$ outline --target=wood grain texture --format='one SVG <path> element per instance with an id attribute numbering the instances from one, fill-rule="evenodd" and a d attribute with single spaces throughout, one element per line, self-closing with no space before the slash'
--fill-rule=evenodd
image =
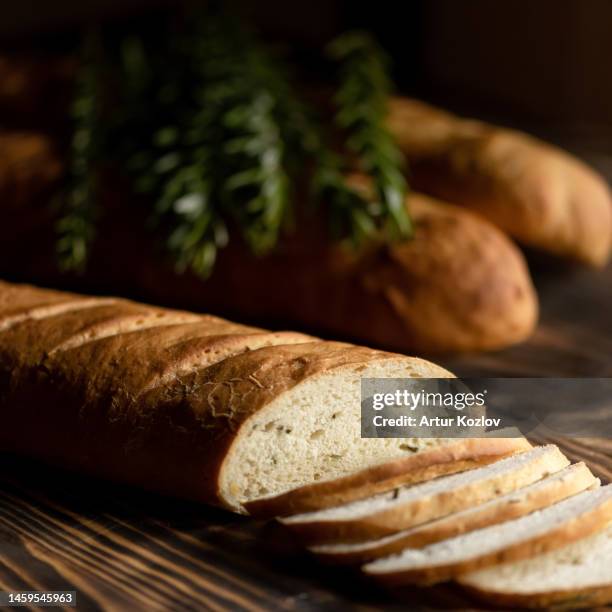
<path id="1" fill-rule="evenodd" d="M 92 482 L 88 479 L 5 455 L 0 460 L 0 588 L 5 589 L 77 590 L 78 610 L 331 610 L 340 609 L 373 610 L 383 603 L 391 609 L 402 605 L 371 587 L 341 576 L 338 581 L 277 534 L 273 526 L 212 509 L 138 492 L 106 483 Z"/>

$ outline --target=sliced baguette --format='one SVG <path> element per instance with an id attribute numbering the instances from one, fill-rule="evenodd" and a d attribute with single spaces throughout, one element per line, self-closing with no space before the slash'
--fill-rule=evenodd
<path id="1" fill-rule="evenodd" d="M 562 470 L 518 490 L 495 498 L 487 502 L 401 532 L 375 540 L 350 544 L 330 544 L 311 547 L 310 551 L 323 561 L 328 563 L 349 564 L 362 563 L 393 554 L 408 548 L 418 548 L 480 528 L 514 519 L 555 503 L 586 489 L 599 486 L 599 481 L 583 462 L 566 467 Z"/>
<path id="2" fill-rule="evenodd" d="M 244 505 L 250 514 L 261 516 L 283 516 L 320 510 L 362 499 L 401 485 L 414 484 L 430 480 L 440 476 L 461 472 L 493 462 L 505 455 L 527 450 L 532 447 L 526 439 L 518 436 L 520 432 L 516 431 L 517 437 L 509 437 L 510 430 L 500 430 L 487 437 L 439 440 L 435 445 L 422 446 L 406 440 L 402 445 L 411 455 L 381 464 L 335 479 L 315 483 L 294 489 L 280 495 L 256 499 Z"/>
<path id="3" fill-rule="evenodd" d="M 458 511 L 527 485 L 567 466 L 569 462 L 555 445 L 534 448 L 484 467 L 453 475 L 439 478 L 420 484 L 398 488 L 393 491 L 329 509 L 284 518 L 280 521 L 307 543 L 362 541 L 390 534 Z"/>
<path id="4" fill-rule="evenodd" d="M 509 608 L 548 608 L 552 607 L 579 608 L 598 606 L 612 603 L 612 523 L 605 530 L 551 552 L 529 559 L 500 565 L 475 572 L 459 577 L 458 582 L 471 593 L 484 601 Z"/>
<path id="5" fill-rule="evenodd" d="M 547 508 L 517 519 L 475 531 L 419 549 L 408 549 L 399 554 L 379 559 L 362 567 L 366 574 L 388 585 L 413 584 L 432 584 L 451 579 L 462 574 L 503 563 L 520 560 L 551 551 L 603 530 L 612 519 L 612 484 L 597 489 L 582 492 Z"/>
<path id="6" fill-rule="evenodd" d="M 161 309 L 114 298 L 90 298 L 0 282 L 0 450 L 27 454 L 83 472 L 244 512 L 244 504 L 261 497 L 278 495 L 293 489 L 362 473 L 369 479 L 392 479 L 410 467 L 413 455 L 459 443 L 462 453 L 444 452 L 444 461 L 470 461 L 524 447 L 524 440 L 380 439 L 361 438 L 361 377 L 450 377 L 451 373 L 427 361 L 291 333 L 270 333 L 208 316 Z"/>

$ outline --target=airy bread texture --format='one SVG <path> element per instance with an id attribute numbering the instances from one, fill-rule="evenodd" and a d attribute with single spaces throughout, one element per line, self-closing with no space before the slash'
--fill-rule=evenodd
<path id="1" fill-rule="evenodd" d="M 612 602 L 612 524 L 606 530 L 543 555 L 517 562 L 500 565 L 461 576 L 457 581 L 473 594 L 487 602 L 511 608 L 582 608 L 608 604 Z"/>
<path id="2" fill-rule="evenodd" d="M 553 445 L 532 449 L 481 468 L 439 478 L 420 484 L 398 488 L 393 491 L 329 509 L 284 518 L 280 521 L 308 543 L 361 541 L 390 534 L 463 509 L 527 485 L 567 466 L 570 461 Z"/>
<path id="3" fill-rule="evenodd" d="M 379 539 L 351 544 L 331 544 L 310 547 L 310 551 L 324 562 L 343 564 L 352 564 L 361 563 L 396 553 L 408 548 L 418 548 L 474 530 L 517 518 L 553 504 L 588 488 L 595 488 L 600 484 L 584 463 L 578 463 L 567 467 L 551 475 L 508 494 L 493 498 L 489 501 L 403 531 Z"/>
<path id="4" fill-rule="evenodd" d="M 283 391 L 276 388 L 287 368 L 283 362 L 277 360 L 266 379 L 262 377 L 262 368 L 257 368 L 257 382 L 271 389 L 274 394 L 264 406 L 243 422 L 234 442 L 228 451 L 218 482 L 223 498 L 237 504 L 322 480 L 335 478 L 446 443 L 444 439 L 361 439 L 360 377 L 403 377 L 448 376 L 447 372 L 424 361 L 402 358 L 361 360 L 346 364 L 347 348 L 340 349 L 339 359 L 334 359 L 331 346 L 324 342 L 320 352 L 320 363 L 297 384 Z M 237 405 L 241 404 L 239 382 L 234 390 Z M 295 364 L 291 364 L 294 372 L 288 371 L 287 376 L 295 376 Z"/>
<path id="5" fill-rule="evenodd" d="M 244 505 L 262 497 L 275 497 L 292 490 L 288 497 L 294 505 L 325 491 L 328 503 L 369 483 L 390 483 L 414 467 L 424 477 L 468 467 L 529 446 L 523 438 L 443 439 L 362 439 L 360 428 L 360 381 L 362 377 L 449 377 L 451 373 L 427 361 L 287 332 L 269 332 L 232 323 L 216 317 L 158 308 L 114 298 L 92 298 L 0 282 L 0 448 L 26 453 L 88 473 L 243 511 Z"/>
<path id="6" fill-rule="evenodd" d="M 515 430 L 510 429 L 496 431 L 485 437 L 458 439 L 438 439 L 435 444 L 412 444 L 405 439 L 401 446 L 410 455 L 342 477 L 292 489 L 283 494 L 260 498 L 245 504 L 249 513 L 264 516 L 282 516 L 319 510 L 365 498 L 402 485 L 418 483 L 442 476 L 473 469 L 497 460 L 502 456 L 529 449 L 532 445 Z"/>
<path id="7" fill-rule="evenodd" d="M 412 186 L 426 193 L 471 208 L 526 245 L 601 267 L 608 261 L 612 239 L 612 202 L 609 189 L 604 179 L 582 162 L 561 150 L 522 133 L 473 120 L 466 120 L 416 100 L 398 97 L 392 100 L 389 109 L 389 125 L 409 162 Z"/>
<path id="8" fill-rule="evenodd" d="M 399 554 L 376 560 L 362 567 L 365 573 L 386 584 L 393 585 L 410 583 L 433 584 L 479 569 L 507 562 L 520 560 L 551 551 L 600 531 L 612 520 L 612 484 L 597 489 L 585 491 L 549 507 L 523 517 L 462 535 L 418 549 L 408 549 Z"/>

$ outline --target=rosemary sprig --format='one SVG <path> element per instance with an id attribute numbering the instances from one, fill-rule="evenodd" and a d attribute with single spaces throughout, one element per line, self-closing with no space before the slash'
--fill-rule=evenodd
<path id="1" fill-rule="evenodd" d="M 299 171 L 307 162 L 311 169 L 311 199 L 329 215 L 329 224 L 333 237 L 338 240 L 349 240 L 356 248 L 373 237 L 377 230 L 377 226 L 373 218 L 374 208 L 371 201 L 359 190 L 354 188 L 347 179 L 348 166 L 329 144 L 325 125 L 313 110 L 301 100 L 289 84 L 289 80 L 281 65 L 277 63 L 267 65 L 275 70 L 270 72 L 270 76 L 275 82 L 279 92 L 279 105 L 288 129 L 285 135 L 286 146 L 293 154 L 293 166 Z"/>
<path id="2" fill-rule="evenodd" d="M 348 240 L 357 248 L 372 238 L 377 232 L 377 227 L 373 205 L 363 194 L 348 183 L 340 158 L 325 148 L 321 148 L 316 156 L 313 184 L 316 198 L 327 206 L 332 234 L 337 239 Z"/>
<path id="3" fill-rule="evenodd" d="M 218 254 L 236 231 L 256 255 L 273 250 L 283 229 L 291 223 L 295 212 L 291 185 L 306 173 L 312 177 L 313 194 L 330 220 L 335 236 L 360 244 L 374 236 L 392 237 L 409 235 L 410 225 L 404 206 L 405 183 L 401 175 L 399 155 L 384 127 L 384 100 L 388 86 L 384 63 L 375 45 L 361 35 L 344 36 L 332 45 L 332 54 L 340 62 L 341 74 L 337 120 L 348 135 L 347 145 L 375 180 L 377 199 L 371 202 L 345 179 L 350 165 L 328 145 L 326 130 L 295 91 L 284 69 L 251 34 L 225 15 L 207 13 L 189 21 L 187 28 L 177 32 L 173 25 L 152 35 L 129 36 L 118 46 L 114 43 L 104 45 L 114 70 L 110 82 L 114 97 L 111 112 L 102 108 L 99 69 L 90 52 L 79 77 L 74 107 L 75 132 L 73 141 L 69 197 L 60 223 L 58 249 L 67 267 L 84 267 L 96 217 L 94 163 L 114 159 L 131 174 L 134 190 L 146 194 L 153 207 L 149 219 L 162 235 L 179 271 L 190 269 L 204 277 L 211 273 Z"/>
<path id="4" fill-rule="evenodd" d="M 128 154 L 128 165 L 134 173 L 136 188 L 156 195 L 155 219 L 168 233 L 167 245 L 180 269 L 190 268 L 202 276 L 210 274 L 218 250 L 228 242 L 228 223 L 234 223 L 254 253 L 265 253 L 275 246 L 282 227 L 289 217 L 289 186 L 287 141 L 290 128 L 283 114 L 282 91 L 275 78 L 275 73 L 266 55 L 248 36 L 223 18 L 208 18 L 198 23 L 194 31 L 184 38 L 167 68 L 172 72 L 177 64 L 184 67 L 184 74 L 169 76 L 162 64 L 148 72 L 159 76 L 149 86 L 148 100 L 156 101 L 152 108 L 152 140 L 143 149 L 142 142 L 134 144 L 134 150 Z"/>
<path id="5" fill-rule="evenodd" d="M 408 238 L 412 232 L 412 225 L 405 203 L 407 185 L 402 172 L 403 158 L 385 124 L 386 103 L 391 87 L 388 71 L 387 57 L 377 43 L 366 32 L 350 32 L 334 40 L 328 47 L 329 55 L 339 63 L 340 83 L 335 99 L 338 109 L 335 119 L 337 124 L 347 135 L 346 144 L 349 151 L 356 155 L 362 169 L 372 177 L 377 198 L 378 216 L 386 225 L 387 237 L 393 239 Z"/>
<path id="6" fill-rule="evenodd" d="M 86 264 L 89 249 L 95 233 L 95 221 L 96 217 L 95 200 L 96 181 L 93 166 L 98 158 L 99 93 L 97 67 L 94 57 L 98 43 L 96 35 L 90 33 L 84 39 L 81 56 L 81 67 L 75 86 L 75 94 L 72 106 L 73 133 L 70 145 L 70 164 L 66 190 L 60 195 L 60 205 L 62 212 L 56 226 L 58 237 L 56 246 L 60 265 L 63 269 L 82 272 Z"/>

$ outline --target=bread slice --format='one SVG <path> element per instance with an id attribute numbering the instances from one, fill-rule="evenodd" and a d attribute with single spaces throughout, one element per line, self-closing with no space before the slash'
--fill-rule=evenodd
<path id="1" fill-rule="evenodd" d="M 433 445 L 424 446 L 404 439 L 402 446 L 410 455 L 337 478 L 300 487 L 279 495 L 260 498 L 244 504 L 249 513 L 260 516 L 283 516 L 314 511 L 344 504 L 390 490 L 398 486 L 423 482 L 442 476 L 472 469 L 496 461 L 502 456 L 531 449 L 531 444 L 516 430 L 498 430 L 483 438 L 463 438 L 439 440 Z"/>
<path id="2" fill-rule="evenodd" d="M 597 489 L 585 491 L 547 508 L 517 519 L 475 531 L 419 549 L 408 549 L 399 554 L 379 559 L 362 567 L 365 573 L 388 585 L 395 585 L 411 583 L 432 584 L 450 579 L 463 574 L 502 563 L 520 560 L 556 549 L 602 530 L 612 519 L 612 484 Z"/>
<path id="3" fill-rule="evenodd" d="M 599 486 L 599 481 L 583 462 L 568 467 L 518 490 L 495 498 L 487 502 L 395 534 L 371 541 L 345 544 L 330 544 L 311 547 L 310 551 L 324 562 L 343 564 L 362 563 L 399 552 L 407 548 L 418 548 L 477 529 L 516 518 L 548 506 L 588 488 Z"/>
<path id="4" fill-rule="evenodd" d="M 552 607 L 579 608 L 598 606 L 612 603 L 612 523 L 603 531 L 543 555 L 521 561 L 499 565 L 459 577 L 458 582 L 471 593 L 484 601 L 509 608 L 548 608 Z"/>
<path id="5" fill-rule="evenodd" d="M 305 541 L 311 543 L 361 541 L 390 534 L 463 509 L 527 485 L 567 466 L 569 462 L 555 445 L 534 448 L 484 467 L 436 479 L 417 485 L 398 488 L 393 491 L 333 508 L 284 518 L 280 521 Z"/>

